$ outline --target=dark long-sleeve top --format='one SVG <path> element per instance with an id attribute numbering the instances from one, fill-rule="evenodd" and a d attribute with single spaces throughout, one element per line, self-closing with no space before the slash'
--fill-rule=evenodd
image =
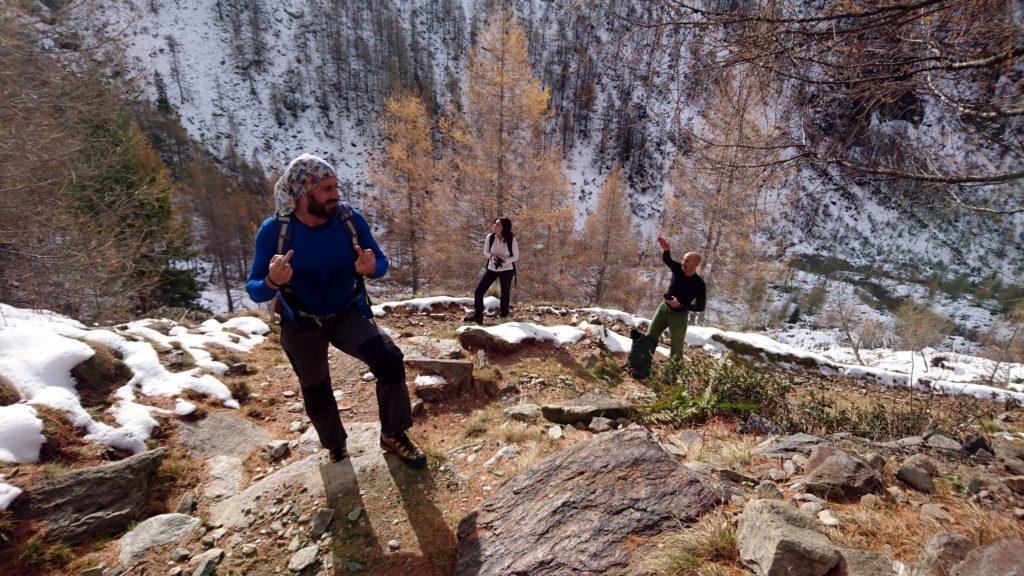
<path id="1" fill-rule="evenodd" d="M 290 282 L 299 300 L 314 314 L 328 314 L 336 312 L 350 303 L 355 291 L 355 254 L 349 230 L 339 218 L 333 218 L 321 225 L 313 227 L 305 225 L 297 217 L 291 217 L 292 228 L 289 248 L 294 251 L 290 263 L 294 272 Z M 278 293 L 266 284 L 271 257 L 276 254 L 280 225 L 274 216 L 263 222 L 256 236 L 254 257 L 247 285 L 247 292 L 254 302 L 270 301 Z M 388 260 L 374 238 L 368 224 L 358 211 L 354 211 L 352 221 L 356 229 L 360 247 L 373 250 L 376 257 L 376 270 L 368 278 L 375 279 L 384 276 L 388 269 Z"/>
<path id="2" fill-rule="evenodd" d="M 688 311 L 699 312 L 704 311 L 706 304 L 706 286 L 704 280 L 696 273 L 688 276 L 684 273 L 681 263 L 673 260 L 669 251 L 665 250 L 663 254 L 663 261 L 672 272 L 672 279 L 667 295 L 675 296 L 678 301 L 682 303 L 681 307 L 674 310 L 679 311 Z"/>

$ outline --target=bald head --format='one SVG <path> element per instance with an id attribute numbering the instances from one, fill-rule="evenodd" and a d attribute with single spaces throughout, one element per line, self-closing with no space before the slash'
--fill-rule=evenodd
<path id="1" fill-rule="evenodd" d="M 695 273 L 702 260 L 701 254 L 696 252 L 691 251 L 686 253 L 683 258 L 681 265 L 685 275 L 690 276 Z"/>

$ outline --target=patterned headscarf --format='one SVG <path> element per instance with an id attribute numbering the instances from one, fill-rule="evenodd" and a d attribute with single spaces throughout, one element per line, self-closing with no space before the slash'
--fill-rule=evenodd
<path id="1" fill-rule="evenodd" d="M 310 191 L 322 180 L 330 176 L 336 177 L 336 172 L 332 165 L 323 159 L 307 153 L 303 153 L 291 161 L 285 171 L 275 184 L 274 191 L 275 207 L 278 215 L 285 216 L 293 212 L 299 199 Z"/>

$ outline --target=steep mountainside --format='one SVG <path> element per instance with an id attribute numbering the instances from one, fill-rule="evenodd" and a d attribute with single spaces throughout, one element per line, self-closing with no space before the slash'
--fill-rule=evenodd
<path id="1" fill-rule="evenodd" d="M 321 154 L 335 161 L 354 194 L 369 188 L 365 160 L 378 141 L 376 120 L 385 98 L 399 90 L 419 89 L 437 115 L 459 107 L 464 65 L 482 22 L 494 8 L 489 0 L 394 0 L 370 3 L 335 0 L 218 0 L 214 1 L 140 0 L 106 3 L 90 17 L 98 24 L 91 37 L 120 36 L 150 98 L 166 97 L 190 133 L 216 154 L 232 147 L 272 171 L 301 150 Z M 650 17 L 651 3 L 513 1 L 527 31 L 534 67 L 550 90 L 556 133 L 566 155 L 578 207 L 589 207 L 613 162 L 622 161 L 631 187 L 631 205 L 646 235 L 654 236 L 669 185 L 666 176 L 676 152 L 687 148 L 688 128 L 701 123 L 708 96 L 692 54 L 651 50 L 650 45 L 666 46 L 671 38 L 625 32 L 630 20 Z M 836 255 L 854 265 L 879 265 L 904 277 L 965 274 L 978 281 L 997 273 L 1006 284 L 1022 277 L 1022 215 L 999 218 L 915 211 L 894 201 L 894 189 L 875 183 L 851 181 L 837 171 L 805 169 L 782 180 L 765 200 L 770 218 L 764 238 L 784 253 Z M 914 114 L 895 114 L 882 108 L 874 115 L 868 136 L 878 139 L 895 132 L 915 142 L 942 143 L 948 155 L 971 155 L 969 139 L 948 132 L 943 109 L 927 101 L 914 102 Z"/>

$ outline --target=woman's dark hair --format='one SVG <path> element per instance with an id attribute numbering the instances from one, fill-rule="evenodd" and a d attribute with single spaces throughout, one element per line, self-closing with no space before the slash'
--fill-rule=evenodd
<path id="1" fill-rule="evenodd" d="M 510 218 L 504 217 L 496 219 L 501 226 L 502 231 L 501 234 L 511 253 L 512 239 L 513 241 L 512 222 Z"/>

